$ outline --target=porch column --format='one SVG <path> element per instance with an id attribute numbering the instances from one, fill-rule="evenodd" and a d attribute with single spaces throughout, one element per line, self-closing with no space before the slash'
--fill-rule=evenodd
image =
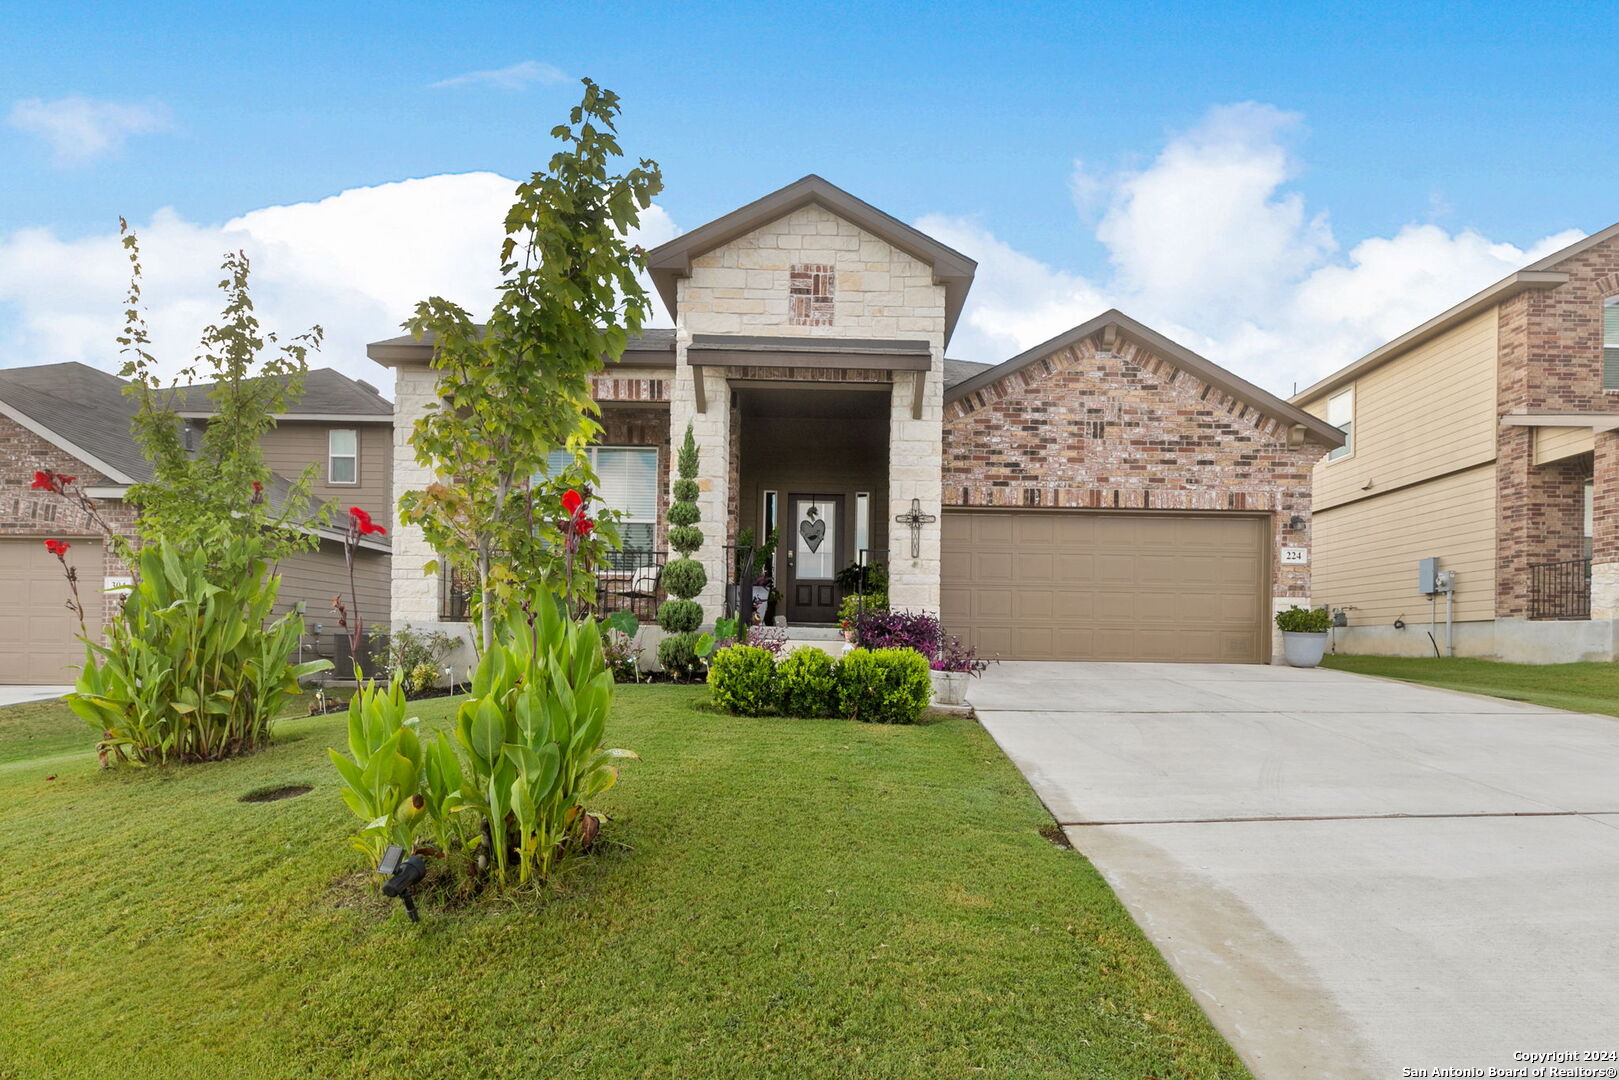
<path id="1" fill-rule="evenodd" d="M 675 375 L 670 397 L 670 489 L 678 474 L 678 456 L 690 421 L 699 456 L 698 503 L 703 544 L 691 557 L 702 564 L 708 578 L 704 591 L 696 598 L 703 607 L 706 626 L 724 614 L 725 560 L 723 547 L 732 541 L 727 531 L 730 517 L 729 479 L 731 458 L 730 391 L 724 368 L 692 368 L 687 362 L 688 333 L 682 330 L 677 334 Z M 699 411 L 697 379 L 704 379 L 703 411 Z"/>
<path id="2" fill-rule="evenodd" d="M 434 480 L 431 468 L 418 463 L 412 441 L 416 419 L 438 405 L 436 372 L 425 364 L 400 364 L 395 367 L 395 422 L 393 428 L 393 487 L 390 509 L 393 530 L 391 539 L 391 620 L 394 627 L 410 624 L 417 627 L 439 623 L 441 616 L 443 574 L 425 575 L 423 566 L 439 558 L 419 526 L 398 522 L 397 499 L 406 491 L 423 489 Z"/>
<path id="3" fill-rule="evenodd" d="M 935 343 L 931 371 L 896 372 L 891 395 L 889 437 L 889 498 L 887 532 L 889 539 L 889 600 L 893 609 L 939 613 L 940 598 L 940 553 L 942 486 L 942 424 L 943 406 L 942 349 Z M 912 499 L 918 500 L 922 513 L 934 516 L 933 522 L 921 526 L 916 557 L 912 557 L 912 528 L 893 519 L 912 510 Z M 923 379 L 921 418 L 914 417 L 915 382 Z"/>
<path id="4" fill-rule="evenodd" d="M 1619 432 L 1598 432 L 1594 438 L 1592 549 L 1590 616 L 1592 620 L 1619 620 Z"/>

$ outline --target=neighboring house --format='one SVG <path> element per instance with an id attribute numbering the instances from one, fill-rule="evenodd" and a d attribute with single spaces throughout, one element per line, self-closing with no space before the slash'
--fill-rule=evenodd
<path id="1" fill-rule="evenodd" d="M 887 565 L 893 607 L 940 612 L 946 625 L 990 655 L 1021 659 L 1217 660 L 1261 663 L 1271 657 L 1273 607 L 1309 600 L 1309 468 L 1343 437 L 1332 427 L 1113 311 L 996 366 L 959 362 L 944 355 L 974 276 L 974 261 L 813 175 L 651 251 L 649 273 L 677 326 L 644 333 L 594 383 L 605 430 L 596 453 L 603 501 L 626 513 L 649 560 L 661 562 L 672 444 L 692 424 L 701 456 L 702 560 L 710 585 L 700 598 L 711 618 L 725 611 L 739 533 L 780 528 L 782 541 L 772 569 L 789 626 L 836 622 L 839 570 L 862 559 Z M 434 555 L 417 529 L 402 526 L 395 538 L 393 615 L 419 625 L 461 613 L 452 585 L 422 572 Z M 374 343 L 367 355 L 396 369 L 396 431 L 406 433 L 435 397 L 430 344 L 405 337 Z M 402 434 L 394 471 L 400 489 L 424 485 L 429 477 Z"/>
<path id="2" fill-rule="evenodd" d="M 1455 654 L 1531 662 L 1619 659 L 1615 638 L 1619 615 L 1619 224 L 1514 273 L 1295 396 L 1292 401 L 1345 430 L 1348 441 L 1315 467 L 1315 600 L 1347 609 L 1348 627 L 1334 632 L 1339 651 L 1423 655 L 1447 650 L 1452 632 Z M 1418 561 L 1429 557 L 1454 575 L 1452 631 L 1446 631 L 1447 597 L 1419 592 Z"/>
<path id="3" fill-rule="evenodd" d="M 150 468 L 129 430 L 135 408 L 118 376 L 78 363 L 0 369 L 0 592 L 11 599 L 0 614 L 0 683 L 67 684 L 84 657 L 76 620 L 66 606 L 67 590 L 59 564 L 42 546 L 45 538 L 71 541 L 70 560 L 78 570 L 89 630 L 95 636 L 119 600 L 105 589 L 127 583 L 129 571 L 106 548 L 99 530 L 65 499 L 29 488 L 38 469 L 75 476 L 94 500 L 99 514 L 121 533 L 131 535 L 135 513 L 124 497 L 130 485 L 150 479 Z M 326 368 L 310 372 L 304 394 L 263 441 L 267 461 L 275 472 L 272 493 L 313 463 L 321 470 L 314 493 L 342 510 L 359 504 L 381 521 L 391 520 L 391 404 L 373 389 Z M 282 564 L 278 612 L 304 604 L 309 621 L 335 630 L 331 598 L 349 591 L 338 517 L 333 528 L 322 530 L 319 550 L 295 554 Z M 361 614 L 366 623 L 389 623 L 388 538 L 367 537 L 355 563 Z M 207 387 L 188 388 L 186 416 L 199 427 L 208 423 Z"/>

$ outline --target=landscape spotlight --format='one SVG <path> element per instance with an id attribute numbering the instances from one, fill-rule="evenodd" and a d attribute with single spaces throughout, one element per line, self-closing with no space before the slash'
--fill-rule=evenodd
<path id="1" fill-rule="evenodd" d="M 422 880 L 426 873 L 426 861 L 421 855 L 413 855 L 407 859 L 403 858 L 404 850 L 400 845 L 390 845 L 385 851 L 381 864 L 377 867 L 377 872 L 388 877 L 382 888 L 384 896 L 401 899 L 411 921 L 420 922 L 419 917 L 411 892 L 412 887 Z"/>

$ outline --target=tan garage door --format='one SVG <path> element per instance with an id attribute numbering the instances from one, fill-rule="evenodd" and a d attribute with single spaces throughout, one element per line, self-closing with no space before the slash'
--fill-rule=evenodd
<path id="1" fill-rule="evenodd" d="M 1031 660 L 1263 662 L 1268 656 L 1268 523 L 1262 518 L 1217 514 L 1032 511 L 948 511 L 943 519 L 941 608 L 945 627 L 977 646 L 981 656 Z"/>
<path id="2" fill-rule="evenodd" d="M 59 561 L 46 550 L 41 539 L 7 539 L 0 540 L 0 684 L 73 684 L 84 657 L 84 646 L 78 639 L 78 620 L 66 606 L 69 592 Z M 78 568 L 80 593 L 86 608 L 86 621 L 92 636 L 99 635 L 103 580 L 101 545 L 95 541 L 74 539 L 68 559 Z"/>

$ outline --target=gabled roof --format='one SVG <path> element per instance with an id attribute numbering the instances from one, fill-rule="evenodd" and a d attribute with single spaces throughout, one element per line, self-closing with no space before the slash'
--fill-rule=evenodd
<path id="1" fill-rule="evenodd" d="M 1553 289 L 1569 281 L 1569 274 L 1555 270 L 1563 262 L 1597 245 L 1619 236 L 1619 222 L 1559 250 L 1502 279 L 1336 371 L 1292 397 L 1294 403 L 1306 402 L 1343 387 L 1362 375 L 1491 307 L 1525 291 Z"/>
<path id="2" fill-rule="evenodd" d="M 1333 447 L 1342 445 L 1345 437 L 1339 429 L 1254 385 L 1116 310 L 1111 309 L 1098 316 L 995 366 L 986 369 L 946 390 L 945 402 L 957 400 L 1043 359 L 1058 351 L 1101 333 L 1106 341 L 1111 334 L 1132 341 L 1234 398 L 1281 422 L 1302 427 L 1311 441 Z"/>
<path id="3" fill-rule="evenodd" d="M 136 410 L 135 403 L 123 394 L 124 380 L 78 361 L 54 364 L 0 369 L 0 412 L 49 442 L 106 475 L 112 482 L 123 485 L 150 480 L 150 469 L 129 431 Z"/>
<path id="4" fill-rule="evenodd" d="M 331 368 L 317 368 L 309 371 L 305 376 L 302 394 L 277 419 L 334 419 L 338 418 L 391 420 L 394 406 L 368 383 L 353 379 Z M 184 417 L 206 417 L 213 414 L 214 406 L 208 395 L 215 384 L 205 383 L 187 386 L 184 402 L 178 411 Z"/>
<path id="5" fill-rule="evenodd" d="M 650 275 L 671 316 L 677 315 L 677 280 L 690 274 L 693 259 L 812 203 L 876 236 L 931 267 L 935 283 L 946 286 L 945 340 L 950 339 L 977 267 L 975 261 L 858 198 L 813 173 L 651 250 L 647 256 Z"/>
<path id="6" fill-rule="evenodd" d="M 137 404 L 123 392 L 126 382 L 117 376 L 79 362 L 0 369 L 0 413 L 98 471 L 119 487 L 150 481 L 152 472 L 130 429 Z M 375 418 L 378 401 L 386 411 L 379 418 L 391 421 L 393 407 L 373 391 L 367 392 L 356 382 L 326 368 L 310 372 L 303 401 L 308 401 L 313 392 L 320 407 L 353 404 L 355 408 L 342 408 L 332 415 Z M 207 404 L 205 384 L 186 388 L 194 393 L 186 405 Z M 270 494 L 274 501 L 284 492 L 286 481 L 273 473 Z M 209 415 L 187 409 L 181 415 Z"/>

